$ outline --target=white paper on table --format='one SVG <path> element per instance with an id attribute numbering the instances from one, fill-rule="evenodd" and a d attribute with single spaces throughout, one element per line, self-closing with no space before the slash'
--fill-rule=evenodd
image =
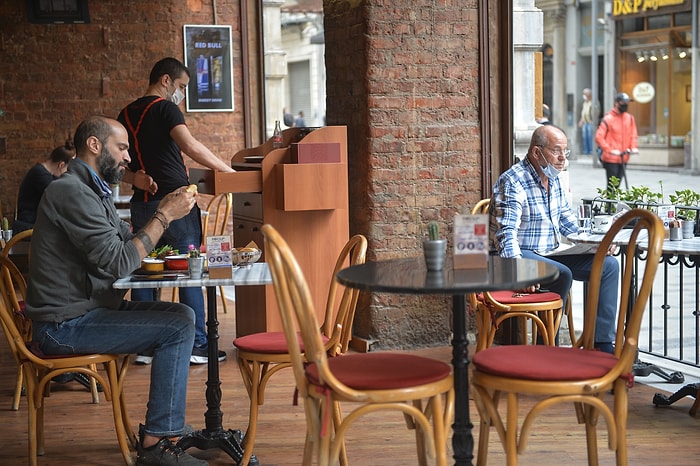
<path id="1" fill-rule="evenodd" d="M 577 243 L 575 244 L 562 241 L 557 249 L 544 252 L 536 251 L 536 253 L 542 256 L 574 255 L 587 254 L 595 254 L 598 248 L 598 244 L 584 243 Z"/>

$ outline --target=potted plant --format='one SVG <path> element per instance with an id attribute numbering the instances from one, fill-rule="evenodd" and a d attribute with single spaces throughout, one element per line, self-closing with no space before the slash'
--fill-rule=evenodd
<path id="1" fill-rule="evenodd" d="M 7 218 L 8 217 L 3 217 L 2 220 L 2 237 L 5 242 L 9 241 L 12 236 L 12 231 L 9 227 L 9 222 Z"/>
<path id="2" fill-rule="evenodd" d="M 188 266 L 190 278 L 195 279 L 201 279 L 203 273 L 205 257 L 201 255 L 201 251 L 191 243 L 188 247 L 188 255 L 187 253 Z"/>
<path id="3" fill-rule="evenodd" d="M 446 239 L 440 239 L 438 223 L 432 220 L 428 225 L 428 239 L 423 240 L 423 247 L 427 270 L 432 271 L 443 270 L 446 252 Z"/>
<path id="4" fill-rule="evenodd" d="M 700 206 L 700 194 L 690 189 L 686 189 L 682 190 L 678 190 L 673 194 L 669 195 L 669 198 L 672 203 L 677 206 L 677 216 L 683 220 L 683 238 L 688 239 L 694 236 L 695 227 L 697 219 L 697 207 Z"/>

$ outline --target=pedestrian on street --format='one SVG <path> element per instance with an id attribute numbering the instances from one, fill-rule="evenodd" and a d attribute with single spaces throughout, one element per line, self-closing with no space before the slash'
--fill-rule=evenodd
<path id="1" fill-rule="evenodd" d="M 619 93 L 615 98 L 614 106 L 603 118 L 597 129 L 595 140 L 601 151 L 601 161 L 606 171 L 606 188 L 610 187 L 611 177 L 616 177 L 620 180 L 624 179 L 627 186 L 626 168 L 631 154 L 638 154 L 638 136 L 636 123 L 634 117 L 627 111 L 630 99 L 626 93 Z"/>

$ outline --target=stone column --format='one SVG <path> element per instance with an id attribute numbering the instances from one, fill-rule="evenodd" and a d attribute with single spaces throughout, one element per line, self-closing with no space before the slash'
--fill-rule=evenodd
<path id="1" fill-rule="evenodd" d="M 281 37 L 281 30 L 280 9 L 284 2 L 283 0 L 263 0 L 263 37 L 265 37 L 264 51 L 266 116 L 266 134 L 268 138 L 272 135 L 276 120 L 282 120 L 282 109 L 285 105 L 284 86 L 284 80 L 287 76 L 287 59 L 286 54 L 282 48 Z"/>
<path id="2" fill-rule="evenodd" d="M 543 12 L 534 6 L 534 0 L 513 0 L 513 40 L 514 44 L 513 57 L 513 74 L 514 78 L 513 95 L 514 151 L 514 155 L 521 159 L 527 152 L 532 133 L 537 125 L 535 121 L 535 84 L 534 53 L 541 51 L 543 32 Z"/>

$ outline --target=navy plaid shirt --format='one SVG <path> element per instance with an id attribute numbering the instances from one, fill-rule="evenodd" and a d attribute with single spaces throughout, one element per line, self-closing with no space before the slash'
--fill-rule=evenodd
<path id="1" fill-rule="evenodd" d="M 577 218 L 570 206 L 565 192 L 558 177 L 549 181 L 549 192 L 545 189 L 535 168 L 526 156 L 522 161 L 512 167 L 501 175 L 494 186 L 490 209 L 490 233 L 494 248 L 500 256 L 518 258 L 522 256 L 521 250 L 530 250 L 540 253 L 551 251 L 559 247 L 561 235 L 568 236 L 578 232 Z"/>

